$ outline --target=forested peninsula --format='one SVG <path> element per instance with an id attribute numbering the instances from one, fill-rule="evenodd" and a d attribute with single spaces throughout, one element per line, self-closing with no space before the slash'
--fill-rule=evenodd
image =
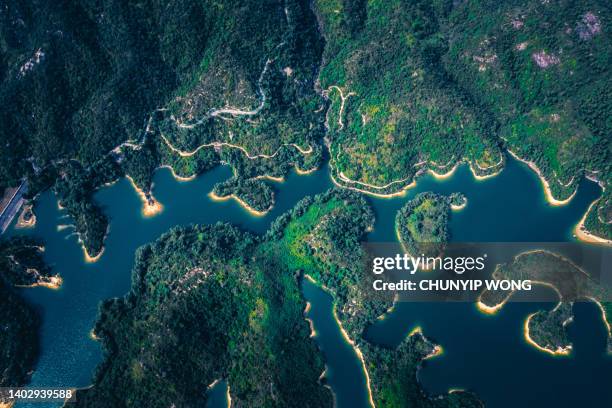
<path id="1" fill-rule="evenodd" d="M 342 189 L 302 200 L 294 209 L 278 218 L 264 236 L 254 236 L 226 224 L 174 228 L 155 242 L 139 248 L 132 276 L 132 289 L 125 298 L 107 300 L 102 304 L 94 332 L 101 339 L 106 357 L 96 372 L 93 387 L 78 392 L 75 406 L 109 406 L 141 407 L 194 406 L 205 402 L 207 388 L 217 380 L 226 379 L 233 406 L 291 406 L 320 407 L 333 405 L 332 394 L 320 379 L 324 369 L 323 361 L 304 315 L 307 306 L 300 289 L 301 281 L 307 276 L 334 295 L 336 314 L 350 341 L 354 342 L 369 373 L 370 391 L 377 406 L 412 406 L 429 407 L 482 406 L 472 394 L 460 392 L 433 398 L 422 391 L 416 378 L 416 369 L 436 348 L 420 333 L 412 333 L 396 351 L 368 343 L 362 336 L 365 327 L 390 308 L 393 299 L 372 296 L 362 262 L 364 255 L 360 242 L 373 223 L 373 211 L 360 195 Z M 371 368 L 382 363 L 384 369 Z"/>

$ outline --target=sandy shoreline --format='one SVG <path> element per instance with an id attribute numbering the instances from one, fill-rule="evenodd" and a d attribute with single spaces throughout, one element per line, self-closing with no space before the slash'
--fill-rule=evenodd
<path id="1" fill-rule="evenodd" d="M 564 356 L 569 355 L 572 349 L 571 345 L 564 347 L 560 347 L 556 350 L 552 350 L 546 347 L 542 347 L 531 338 L 529 328 L 529 323 L 532 317 L 538 313 L 536 312 L 529 315 L 526 319 L 524 325 L 524 336 L 527 343 L 532 346 L 539 350 L 555 356 Z"/>
<path id="2" fill-rule="evenodd" d="M 59 290 L 64 280 L 58 275 L 50 276 L 48 281 L 38 281 L 34 283 L 27 285 L 15 285 L 15 287 L 24 288 L 28 288 L 43 287 L 54 290 Z M 38 271 L 35 272 L 38 273 Z"/>
<path id="3" fill-rule="evenodd" d="M 450 207 L 452 211 L 460 211 L 467 207 L 467 199 L 460 205 L 450 204 Z"/>
<path id="4" fill-rule="evenodd" d="M 584 224 L 589 214 L 593 209 L 594 206 L 598 203 L 601 198 L 597 198 L 589 207 L 581 219 L 575 227 L 573 232 L 576 238 L 582 241 L 597 244 L 612 245 L 612 240 L 608 240 L 595 235 L 587 230 Z"/>
<path id="5" fill-rule="evenodd" d="M 266 215 L 270 211 L 274 204 L 273 203 L 271 207 L 264 211 L 260 211 L 256 210 L 251 207 L 245 202 L 237 196 L 235 194 L 231 194 L 227 196 L 222 197 L 217 195 L 212 191 L 207 195 L 214 201 L 227 201 L 231 199 L 235 199 L 240 205 L 252 215 L 257 217 L 261 217 Z"/>
<path id="6" fill-rule="evenodd" d="M 484 175 L 478 175 L 476 171 L 472 165 L 471 161 L 469 164 L 469 168 L 475 180 L 481 181 L 495 177 L 500 174 L 504 167 L 500 167 L 498 170 L 493 173 Z"/>
<path id="7" fill-rule="evenodd" d="M 351 339 L 341 323 L 336 312 L 335 301 L 332 307 L 333 317 L 336 322 L 345 341 L 354 349 L 356 354 L 361 362 L 363 371 L 365 376 L 370 406 L 373 408 L 375 407 L 373 400 L 371 389 L 371 385 L 368 370 L 367 372 L 365 361 L 363 354 L 360 349 L 352 339 Z M 318 286 L 327 292 L 330 293 L 329 289 L 315 281 L 312 277 L 308 275 L 304 275 L 304 277 L 314 284 Z M 307 303 L 307 308 L 310 309 L 309 303 Z"/>
<path id="8" fill-rule="evenodd" d="M 169 169 L 174 179 L 180 182 L 185 182 L 194 180 L 197 176 L 197 174 L 193 174 L 193 175 L 187 177 L 179 176 L 175 171 L 172 166 L 165 164 L 167 165 L 162 165 L 157 168 L 158 169 L 165 168 Z"/>
<path id="9" fill-rule="evenodd" d="M 16 228 L 31 228 L 35 226 L 37 220 L 36 216 L 33 211 L 33 204 L 24 204 L 19 216 L 15 225 Z M 31 212 L 31 216 L 29 220 L 24 219 L 27 212 Z"/>
<path id="10" fill-rule="evenodd" d="M 163 211 L 163 206 L 155 199 L 151 193 L 149 193 L 149 199 L 146 194 L 146 193 L 137 186 L 131 176 L 125 175 L 138 195 L 143 203 L 142 215 L 148 218 L 157 215 Z"/>
<path id="11" fill-rule="evenodd" d="M 319 169 L 320 168 L 316 166 L 308 170 L 303 170 L 298 167 L 299 166 L 294 166 L 295 172 L 299 175 L 307 175 L 313 173 Z"/>
<path id="12" fill-rule="evenodd" d="M 540 180 L 544 188 L 545 197 L 550 205 L 556 206 L 560 206 L 568 204 L 573 198 L 577 192 L 577 187 L 569 197 L 563 200 L 557 200 L 553 195 L 549 183 L 544 176 L 540 170 L 534 162 L 521 158 L 515 153 L 511 149 L 506 149 L 514 158 L 523 163 L 527 165 L 536 173 Z"/>
<path id="13" fill-rule="evenodd" d="M 356 354 L 361 362 L 366 379 L 366 383 L 368 395 L 370 406 L 374 408 L 375 406 L 372 395 L 370 378 L 368 372 L 366 368 L 365 360 L 363 354 L 360 349 L 356 344 L 349 336 L 345 329 L 343 327 L 337 315 L 335 307 L 333 309 L 333 316 L 338 325 L 340 331 L 346 342 L 350 344 L 353 348 Z"/>
<path id="14" fill-rule="evenodd" d="M 458 168 L 463 162 L 464 161 L 458 161 L 448 172 L 444 173 L 438 173 L 434 170 L 430 168 L 427 169 L 427 172 L 432 175 L 435 179 L 440 180 L 448 179 L 448 178 L 452 177 Z"/>
<path id="15" fill-rule="evenodd" d="M 104 246 L 99 253 L 95 256 L 94 257 L 90 256 L 90 255 L 82 242 L 79 237 L 79 241 L 81 245 L 84 254 L 85 262 L 88 263 L 94 263 L 98 261 L 101 257 L 105 250 Z"/>

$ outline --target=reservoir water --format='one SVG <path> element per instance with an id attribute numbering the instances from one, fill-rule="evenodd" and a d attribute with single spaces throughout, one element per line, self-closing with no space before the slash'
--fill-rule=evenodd
<path id="1" fill-rule="evenodd" d="M 276 191 L 276 206 L 266 217 L 253 217 L 234 201 L 214 202 L 207 196 L 214 184 L 231 176 L 230 168 L 220 167 L 187 183 L 175 180 L 168 169 L 161 169 L 155 175 L 154 195 L 164 206 L 163 212 L 151 218 L 142 218 L 140 199 L 126 179 L 99 191 L 94 197 L 112 221 L 102 258 L 96 263 L 85 264 L 82 251 L 71 228 L 58 227 L 72 223 L 65 213 L 58 209 L 54 195 L 46 192 L 36 201 L 37 226 L 28 230 L 10 230 L 9 234 L 27 234 L 41 237 L 46 243 L 45 259 L 64 280 L 62 288 L 56 291 L 43 288 L 25 289 L 20 292 L 40 309 L 43 319 L 40 358 L 30 386 L 88 386 L 102 353 L 99 343 L 91 339 L 89 334 L 95 322 L 99 302 L 106 298 L 123 296 L 129 289 L 135 248 L 155 239 L 172 226 L 227 221 L 257 233 L 263 233 L 277 216 L 290 209 L 303 197 L 324 191 L 332 186 L 327 167 L 308 175 L 291 174 L 284 183 L 271 183 Z M 391 314 L 367 330 L 367 339 L 388 346 L 396 344 L 416 325 L 421 326 L 425 335 L 443 346 L 443 355 L 427 361 L 419 373 L 419 379 L 430 394 L 444 393 L 453 388 L 469 389 L 477 393 L 489 407 L 542 406 L 612 406 L 612 358 L 605 354 L 605 330 L 597 309 L 592 304 L 576 304 L 576 320 L 569 328 L 575 351 L 568 357 L 554 357 L 536 350 L 525 342 L 522 327 L 525 317 L 539 308 L 553 305 L 523 302 L 508 304 L 495 316 L 481 314 L 471 303 L 400 303 Z M 601 193 L 594 183 L 583 181 L 574 199 L 567 206 L 553 207 L 546 203 L 541 184 L 536 175 L 522 164 L 508 157 L 506 168 L 498 176 L 477 182 L 465 166 L 461 166 L 452 177 L 440 181 L 426 174 L 406 196 L 392 199 L 367 198 L 374 207 L 377 219 L 375 229 L 367 237 L 370 242 L 395 242 L 394 221 L 397 210 L 418 192 L 433 191 L 445 194 L 460 191 L 469 199 L 467 207 L 451 216 L 451 232 L 453 241 L 572 241 L 571 231 L 589 205 Z M 317 333 L 316 339 L 326 360 L 326 382 L 333 388 L 339 408 L 367 406 L 367 392 L 362 370 L 353 349 L 343 340 L 332 314 L 333 302 L 329 295 L 314 285 L 305 285 L 304 296 L 312 305 L 309 315 Z M 227 403 L 221 382 L 212 391 L 214 399 L 209 406 L 223 406 Z"/>

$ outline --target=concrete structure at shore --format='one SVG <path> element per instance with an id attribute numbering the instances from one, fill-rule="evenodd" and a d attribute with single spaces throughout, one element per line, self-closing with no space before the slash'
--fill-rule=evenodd
<path id="1" fill-rule="evenodd" d="M 4 233 L 20 210 L 25 200 L 23 197 L 28 191 L 28 184 L 24 179 L 19 187 L 5 190 L 0 207 L 0 234 Z"/>

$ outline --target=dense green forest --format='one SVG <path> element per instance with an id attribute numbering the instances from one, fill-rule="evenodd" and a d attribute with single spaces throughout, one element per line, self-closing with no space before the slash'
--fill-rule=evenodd
<path id="1" fill-rule="evenodd" d="M 603 318 L 608 330 L 607 349 L 608 353 L 612 353 L 612 333 L 609 322 L 612 321 L 612 302 L 609 301 L 612 295 L 612 289 L 604 282 L 597 281 L 567 259 L 557 254 L 542 250 L 521 253 L 510 263 L 498 265 L 493 274 L 494 279 L 529 280 L 540 282 L 554 288 L 559 296 L 559 304 L 551 310 L 539 310 L 530 317 L 528 322 L 529 336 L 538 346 L 551 352 L 565 353 L 572 347 L 567 334 L 567 322 L 573 318 L 572 304 L 576 301 L 593 301 L 601 308 Z M 483 305 L 497 309 L 496 305 L 503 305 L 512 293 L 506 291 L 484 291 L 479 300 Z"/>
<path id="2" fill-rule="evenodd" d="M 611 10 L 607 2 L 599 0 L 576 2 L 566 0 L 550 1 L 545 4 L 535 1 L 520 1 L 498 2 L 486 0 L 466 3 L 450 14 L 446 31 L 449 41 L 448 50 L 443 60 L 449 74 L 470 95 L 480 110 L 492 116 L 498 125 L 498 134 L 506 146 L 521 157 L 534 162 L 548 181 L 554 197 L 564 200 L 574 192 L 582 175 L 598 180 L 603 187 L 610 185 L 612 112 L 610 61 L 612 54 L 609 26 L 612 22 Z M 612 238 L 610 189 L 606 187 L 603 197 L 589 216 L 588 229 L 601 236 Z"/>
<path id="3" fill-rule="evenodd" d="M 45 263 L 42 256 L 43 247 L 40 242 L 30 238 L 15 237 L 8 239 L 0 239 L 0 387 L 18 387 L 27 384 L 35 366 L 39 353 L 39 328 L 42 321 L 38 311 L 23 298 L 14 288 L 18 286 L 28 286 L 43 285 L 56 287 L 61 281 L 58 275 L 51 275 L 51 270 Z"/>
<path id="4" fill-rule="evenodd" d="M 610 182 L 610 138 L 612 110 L 610 63 L 611 44 L 608 26 L 612 21 L 610 9 L 605 1 L 574 2 L 567 0 L 541 2 L 531 0 L 454 2 L 450 1 L 362 1 L 321 0 L 314 3 L 326 44 L 319 82 L 331 102 L 327 119 L 334 176 L 340 185 L 382 194 L 398 192 L 425 168 L 446 173 L 457 161 L 468 160 L 475 175 L 493 174 L 504 165 L 500 147 L 508 148 L 523 159 L 533 162 L 547 181 L 553 196 L 559 200 L 567 199 L 575 190 L 581 177 L 588 176 L 606 187 Z M 603 196 L 586 219 L 586 228 L 600 236 L 612 238 L 610 188 L 605 188 Z"/>
<path id="5" fill-rule="evenodd" d="M 59 275 L 53 275 L 51 269 L 45 262 L 42 255 L 44 248 L 43 244 L 39 241 L 31 238 L 21 237 L 14 237 L 9 239 L 0 239 L 0 269 L 1 277 L 8 285 L 19 286 L 54 285 L 54 282 L 59 283 Z"/>
<path id="6" fill-rule="evenodd" d="M 206 390 L 216 379 L 228 379 L 232 401 L 237 406 L 277 406 L 332 407 L 332 393 L 318 381 L 324 365 L 303 315 L 305 303 L 301 296 L 295 275 L 278 269 L 275 259 L 256 252 L 256 238 L 227 225 L 174 228 L 154 243 L 139 249 L 133 272 L 131 293 L 123 299 L 113 299 L 103 303 L 95 332 L 102 340 L 108 357 L 97 371 L 94 388 L 79 392 L 76 405 L 86 407 L 135 407 L 202 406 L 206 398 Z"/>
<path id="7" fill-rule="evenodd" d="M 332 191 L 303 200 L 292 210 L 278 218 L 264 236 L 256 237 L 226 224 L 173 228 L 154 243 L 139 248 L 132 274 L 132 289 L 125 298 L 107 300 L 102 305 L 94 331 L 103 343 L 106 356 L 96 373 L 93 387 L 79 392 L 75 405 L 87 407 L 104 406 L 124 407 L 159 406 L 200 406 L 205 402 L 207 387 L 219 378 L 227 380 L 232 401 L 237 406 L 293 406 L 316 407 L 333 405 L 332 392 L 319 380 L 325 366 L 304 316 L 306 305 L 299 284 L 307 276 L 322 284 L 334 295 L 338 317 L 356 343 L 365 350 L 366 367 L 374 363 L 381 354 L 401 363 L 372 371 L 374 398 L 381 401 L 391 394 L 424 407 L 455 407 L 457 401 L 479 402 L 468 393 L 454 393 L 446 397 L 430 398 L 419 387 L 415 373 L 421 361 L 434 347 L 422 336 L 409 336 L 400 349 L 392 350 L 366 343 L 362 336 L 366 327 L 391 306 L 390 296 L 373 294 L 366 281 L 372 274 L 364 273 L 361 240 L 374 221 L 372 210 L 360 195 L 343 190 Z M 400 383 L 391 383 L 388 378 L 401 376 Z"/>
<path id="8" fill-rule="evenodd" d="M 397 192 L 425 169 L 443 173 L 465 159 L 477 175 L 495 174 L 504 164 L 503 146 L 538 166 L 556 200 L 570 197 L 583 174 L 607 187 L 610 176 L 610 42 L 607 27 L 611 20 L 609 7 L 601 0 L 583 2 L 519 0 L 504 2 L 405 1 L 275 0 L 238 2 L 141 0 L 136 2 L 63 0 L 59 2 L 9 1 L 0 17 L 0 100 L 6 108 L 0 118 L 0 189 L 28 177 L 32 196 L 53 184 L 74 220 L 85 247 L 93 257 L 101 250 L 107 221 L 90 196 L 101 184 L 127 173 L 144 193 L 150 196 L 152 172 L 160 166 L 171 166 L 178 177 L 192 177 L 220 164 L 232 165 L 237 183 L 245 187 L 242 196 L 261 208 L 270 202 L 271 188 L 251 179 L 285 176 L 292 168 L 305 172 L 321 164 L 324 141 L 330 153 L 332 176 L 342 186 L 384 194 Z M 606 189 L 584 223 L 587 229 L 604 238 L 612 237 L 610 189 Z M 119 166 L 105 177 L 91 177 L 93 166 L 113 160 Z"/>
<path id="9" fill-rule="evenodd" d="M 0 275 L 0 387 L 16 387 L 25 385 L 29 380 L 31 373 L 35 366 L 39 352 L 39 339 L 38 335 L 40 323 L 38 312 L 13 290 L 4 278 Z"/>
<path id="10" fill-rule="evenodd" d="M 429 192 L 419 193 L 415 198 L 406 203 L 397 213 L 395 221 L 395 227 L 398 238 L 404 250 L 413 256 L 439 256 L 443 250 L 450 237 L 448 229 L 448 223 L 452 205 L 460 207 L 466 203 L 466 197 L 459 193 L 455 193 L 449 196 L 445 196 Z"/>
<path id="11" fill-rule="evenodd" d="M 475 168 L 495 168 L 501 156 L 494 134 L 494 124 L 487 118 L 479 115 L 469 97 L 448 77 L 441 60 L 447 48 L 447 40 L 442 31 L 452 3 L 424 1 L 405 2 L 400 0 L 359 2 L 345 8 L 347 2 L 322 0 L 316 2 L 321 28 L 327 42 L 320 77 L 321 85 L 332 102 L 328 117 L 329 134 L 335 179 L 348 187 L 347 179 L 362 183 L 365 190 L 381 193 L 388 193 L 400 190 L 422 169 L 429 167 L 446 172 L 458 161 L 465 159 L 476 164 Z M 356 14 L 363 20 L 359 25 L 352 23 Z M 397 179 L 403 182 L 388 186 Z"/>

